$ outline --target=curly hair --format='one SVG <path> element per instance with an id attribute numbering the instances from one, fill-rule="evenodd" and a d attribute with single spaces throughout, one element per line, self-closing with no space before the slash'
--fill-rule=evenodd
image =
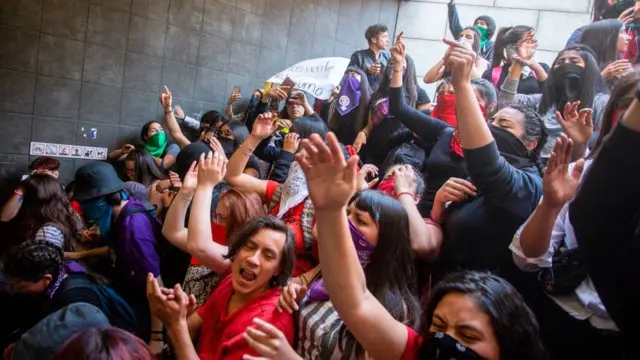
<path id="1" fill-rule="evenodd" d="M 81 234 L 78 230 L 79 226 L 77 217 L 71 206 L 64 190 L 57 179 L 45 174 L 34 174 L 22 182 L 23 192 L 23 202 L 16 218 L 15 225 L 19 227 L 20 238 L 20 242 L 34 239 L 37 232 L 44 226 L 49 224 L 58 228 L 63 233 L 66 246 L 72 240 L 80 241 Z"/>
<path id="2" fill-rule="evenodd" d="M 9 276 L 18 279 L 33 282 L 37 282 L 43 277 L 48 274 L 52 276 L 52 283 L 55 283 L 60 270 L 64 264 L 64 257 L 63 250 L 54 244 L 43 239 L 38 241 L 29 241 L 16 246 L 11 252 L 5 262 L 4 267 L 5 273 Z"/>

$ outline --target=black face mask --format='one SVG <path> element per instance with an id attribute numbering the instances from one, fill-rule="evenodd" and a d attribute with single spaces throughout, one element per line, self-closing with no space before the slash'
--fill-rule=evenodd
<path id="1" fill-rule="evenodd" d="M 580 92 L 583 81 L 582 80 L 585 72 L 585 68 L 570 63 L 568 64 L 564 64 L 557 67 L 552 71 L 553 83 L 552 85 L 555 87 L 556 101 L 556 109 L 562 109 L 567 102 L 576 102 L 579 98 Z"/>
<path id="2" fill-rule="evenodd" d="M 217 138 L 221 145 L 224 150 L 226 156 L 229 157 L 234 153 L 235 149 L 234 144 L 234 140 L 219 136 L 217 136 Z"/>
<path id="3" fill-rule="evenodd" d="M 507 130 L 492 124 L 489 128 L 496 142 L 496 144 L 501 155 L 511 165 L 519 169 L 530 166 L 533 162 L 530 158 L 530 153 L 521 140 Z"/>
<path id="4" fill-rule="evenodd" d="M 469 348 L 454 339 L 454 338 L 446 334 L 439 332 L 431 332 L 425 341 L 426 343 L 426 348 L 422 354 L 421 359 L 430 360 L 480 360 L 485 359 Z"/>

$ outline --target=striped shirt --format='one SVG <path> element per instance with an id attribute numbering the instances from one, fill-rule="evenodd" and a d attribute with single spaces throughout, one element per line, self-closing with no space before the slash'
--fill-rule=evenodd
<path id="1" fill-rule="evenodd" d="M 305 359 L 309 360 L 313 359 L 332 360 L 347 360 L 356 359 L 354 352 L 356 341 L 350 336 L 348 342 L 346 334 L 340 340 L 340 330 L 343 323 L 330 301 L 320 302 L 305 302 L 301 303 L 301 309 L 298 318 L 298 340 L 297 353 Z"/>
<path id="2" fill-rule="evenodd" d="M 55 226 L 51 225 L 45 225 L 38 230 L 35 234 L 34 239 L 36 241 L 42 241 L 42 240 L 50 242 L 59 247 L 62 248 L 64 247 L 64 235 L 60 229 Z"/>

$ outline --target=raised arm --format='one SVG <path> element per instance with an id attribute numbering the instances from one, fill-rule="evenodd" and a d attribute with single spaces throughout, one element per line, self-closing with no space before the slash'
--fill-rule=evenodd
<path id="1" fill-rule="evenodd" d="M 377 360 L 397 360 L 402 356 L 407 342 L 407 330 L 405 326 L 394 319 L 367 289 L 365 276 L 352 242 L 346 212 L 347 204 L 356 189 L 356 168 L 359 157 L 353 156 L 346 163 L 336 137 L 332 132 L 326 136 L 327 145 L 316 133 L 308 140 L 304 140 L 301 145 L 306 156 L 297 155 L 296 157 L 304 171 L 311 198 L 316 210 L 319 255 L 325 287 L 329 293 L 333 305 L 349 330 L 369 354 L 374 354 Z"/>
<path id="2" fill-rule="evenodd" d="M 637 185 L 640 180 L 640 158 L 631 155 L 640 152 L 640 101 L 636 98 L 627 111 L 622 121 L 611 133 L 591 165 L 582 182 L 579 191 L 569 207 L 569 215 L 589 274 L 607 311 L 623 334 L 634 334 L 640 317 L 640 311 L 637 305 L 640 301 L 640 286 L 633 282 L 629 282 L 629 276 L 640 271 L 640 251 L 637 232 L 638 222 L 637 214 L 640 202 L 640 189 Z M 634 340 L 630 339 L 630 347 Z"/>
<path id="3" fill-rule="evenodd" d="M 187 244 L 188 252 L 200 262 L 220 274 L 225 274 L 229 269 L 231 262 L 223 257 L 228 253 L 228 247 L 219 244 L 213 241 L 211 227 L 211 205 L 213 189 L 222 179 L 226 171 L 225 158 L 217 152 L 213 155 L 210 151 L 206 158 L 202 157 L 199 162 L 197 170 L 198 184 L 195 193 L 189 220 L 189 228 Z"/>
<path id="4" fill-rule="evenodd" d="M 509 73 L 502 85 L 498 94 L 498 103 L 500 104 L 519 103 L 531 108 L 537 108 L 541 98 L 541 94 L 536 94 L 528 95 L 518 94 L 517 91 L 523 67 L 519 62 L 513 62 L 509 69 Z"/>
<path id="5" fill-rule="evenodd" d="M 396 44 L 393 49 L 395 49 L 392 53 L 394 67 L 391 82 L 389 101 L 390 113 L 402 121 L 404 125 L 419 136 L 424 142 L 432 142 L 436 141 L 441 131 L 450 126 L 443 122 L 433 118 L 409 106 L 406 102 L 403 95 L 403 71 L 406 67 L 406 48 L 400 35 Z"/>
<path id="6" fill-rule="evenodd" d="M 181 250 L 185 252 L 189 252 L 187 248 L 187 241 L 188 231 L 185 225 L 186 214 L 194 195 L 197 184 L 197 178 L 198 174 L 195 168 L 197 163 L 194 161 L 183 179 L 181 188 L 174 198 L 167 212 L 163 226 L 162 233 L 168 241 Z"/>
<path id="7" fill-rule="evenodd" d="M 275 128 L 273 115 L 269 113 L 265 113 L 258 116 L 253 126 L 251 134 L 243 144 L 237 149 L 229 160 L 227 167 L 226 180 L 232 186 L 244 190 L 254 192 L 264 198 L 266 195 L 267 182 L 243 173 L 249 159 L 260 142 L 272 134 Z"/>
<path id="8" fill-rule="evenodd" d="M 165 86 L 164 91 L 160 96 L 160 104 L 164 110 L 165 123 L 169 131 L 171 136 L 181 149 L 185 147 L 191 143 L 185 136 L 182 132 L 178 123 L 174 115 L 174 112 L 172 108 L 172 95 L 167 87 Z"/>
<path id="9" fill-rule="evenodd" d="M 450 0 L 448 7 L 448 12 L 449 28 L 451 32 L 454 39 L 457 39 L 460 35 L 463 29 L 458 16 L 457 9 L 455 4 L 455 0 Z"/>

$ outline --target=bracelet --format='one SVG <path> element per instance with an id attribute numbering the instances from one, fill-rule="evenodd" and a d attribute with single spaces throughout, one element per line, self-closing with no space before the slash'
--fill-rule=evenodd
<path id="1" fill-rule="evenodd" d="M 368 135 L 367 131 L 363 129 L 364 130 L 359 131 L 366 134 L 364 135 L 368 137 Z"/>
<path id="2" fill-rule="evenodd" d="M 403 66 L 400 70 L 396 70 L 394 67 L 393 72 L 397 72 L 395 73 L 403 71 L 406 69 L 406 66 Z"/>
<path id="3" fill-rule="evenodd" d="M 17 188 L 14 190 L 14 194 L 19 196 L 23 196 L 23 191 L 21 189 Z"/>
<path id="4" fill-rule="evenodd" d="M 188 202 L 192 201 L 193 197 L 193 195 L 190 197 L 187 196 L 183 194 L 179 191 L 177 194 L 181 197 L 186 201 Z"/>
<path id="5" fill-rule="evenodd" d="M 398 198 L 402 195 L 408 195 L 412 198 L 414 198 L 414 195 L 412 193 L 408 192 L 401 192 L 397 194 L 396 193 L 396 198 Z"/>
<path id="6" fill-rule="evenodd" d="M 305 274 L 301 274 L 300 276 L 301 280 L 303 286 L 307 287 L 309 284 L 309 282 L 304 275 Z"/>
<path id="7" fill-rule="evenodd" d="M 426 218 L 425 220 L 426 224 L 435 226 L 436 227 L 441 231 L 443 231 L 442 226 L 435 221 L 430 218 Z"/>
<path id="8" fill-rule="evenodd" d="M 174 110 L 173 107 L 170 106 L 168 109 L 166 107 L 164 110 L 165 115 L 169 115 L 169 114 L 173 113 Z"/>

